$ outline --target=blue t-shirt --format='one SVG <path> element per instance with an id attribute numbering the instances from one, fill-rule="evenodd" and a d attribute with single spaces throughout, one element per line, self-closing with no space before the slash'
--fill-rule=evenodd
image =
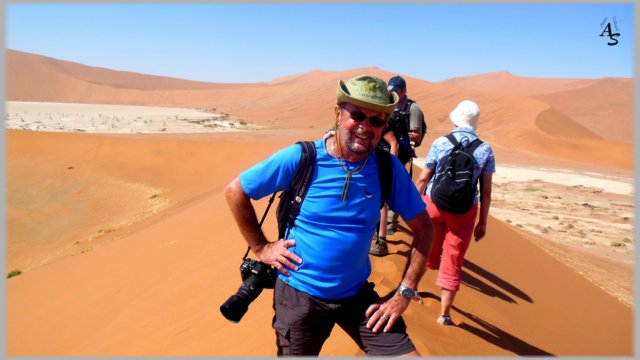
<path id="1" fill-rule="evenodd" d="M 452 150 L 454 146 L 446 137 L 439 137 L 434 141 L 425 161 L 424 167 L 434 171 L 434 175 L 428 185 L 425 193 L 430 196 L 433 182 L 435 175 L 444 171 L 446 164 L 446 158 Z M 473 152 L 474 160 L 473 182 L 477 184 L 477 180 L 481 174 L 490 173 L 495 173 L 495 159 L 491 148 L 489 144 L 483 142 Z M 458 127 L 452 133 L 456 139 L 464 145 L 473 141 L 478 137 L 471 127 Z M 475 192 L 475 198 L 474 203 L 478 204 L 478 189 L 476 185 Z"/>
<path id="2" fill-rule="evenodd" d="M 374 152 L 368 159 L 364 167 L 359 173 L 352 175 L 345 203 L 340 200 L 346 176 L 340 161 L 327 153 L 324 140 L 317 140 L 315 144 L 317 151 L 317 162 L 308 191 L 294 225 L 288 237 L 296 241 L 296 245 L 288 249 L 304 259 L 297 271 L 290 271 L 290 277 L 279 273 L 279 278 L 298 290 L 325 299 L 339 299 L 354 295 L 360 289 L 371 273 L 371 266 L 368 254 L 371 241 L 379 220 L 381 197 L 377 164 Z M 239 178 L 246 195 L 255 200 L 287 188 L 291 182 L 301 154 L 301 147 L 295 144 L 277 152 L 264 161 L 241 173 Z M 407 172 L 398 159 L 392 156 L 393 178 L 388 205 L 405 219 L 411 219 L 425 210 L 425 206 Z M 351 171 L 363 162 L 351 163 L 347 161 L 345 165 Z"/>

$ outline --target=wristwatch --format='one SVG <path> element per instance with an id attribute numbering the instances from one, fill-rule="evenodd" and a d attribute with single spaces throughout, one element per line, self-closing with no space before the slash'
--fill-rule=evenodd
<path id="1" fill-rule="evenodd" d="M 403 298 L 409 299 L 413 299 L 419 301 L 420 303 L 422 299 L 418 292 L 410 287 L 407 286 L 401 283 L 400 284 L 397 289 L 397 290 Z"/>

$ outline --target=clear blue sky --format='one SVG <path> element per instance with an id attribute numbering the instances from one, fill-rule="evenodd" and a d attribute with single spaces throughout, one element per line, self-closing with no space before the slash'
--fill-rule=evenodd
<path id="1" fill-rule="evenodd" d="M 634 77 L 634 9 L 631 3 L 608 4 L 580 3 L 450 4 L 423 3 L 405 4 L 236 4 L 197 3 L 185 4 L 16 4 L 5 6 L 6 30 L 5 47 L 99 67 L 210 82 L 258 82 L 314 70 L 343 70 L 370 66 L 430 81 L 507 70 L 518 76 L 556 78 Z M 608 46 L 609 38 L 600 36 L 605 18 L 614 33 L 620 33 L 617 46 Z"/>

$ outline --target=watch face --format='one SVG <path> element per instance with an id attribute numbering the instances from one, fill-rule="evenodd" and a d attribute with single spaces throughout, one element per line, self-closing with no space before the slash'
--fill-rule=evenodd
<path id="1" fill-rule="evenodd" d="M 401 290 L 401 296 L 405 298 L 412 298 L 413 296 L 413 291 L 411 289 L 405 288 Z"/>

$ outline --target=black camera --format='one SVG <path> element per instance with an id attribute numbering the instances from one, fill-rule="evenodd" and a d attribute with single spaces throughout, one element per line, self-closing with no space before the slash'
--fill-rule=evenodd
<path id="1" fill-rule="evenodd" d="M 271 289 L 275 287 L 276 276 L 276 270 L 270 266 L 262 262 L 250 259 L 244 259 L 240 267 L 240 271 L 243 282 L 235 295 L 232 295 L 220 308 L 221 313 L 229 320 L 238 323 L 248 309 L 249 304 L 255 300 L 260 294 L 264 288 Z"/>

